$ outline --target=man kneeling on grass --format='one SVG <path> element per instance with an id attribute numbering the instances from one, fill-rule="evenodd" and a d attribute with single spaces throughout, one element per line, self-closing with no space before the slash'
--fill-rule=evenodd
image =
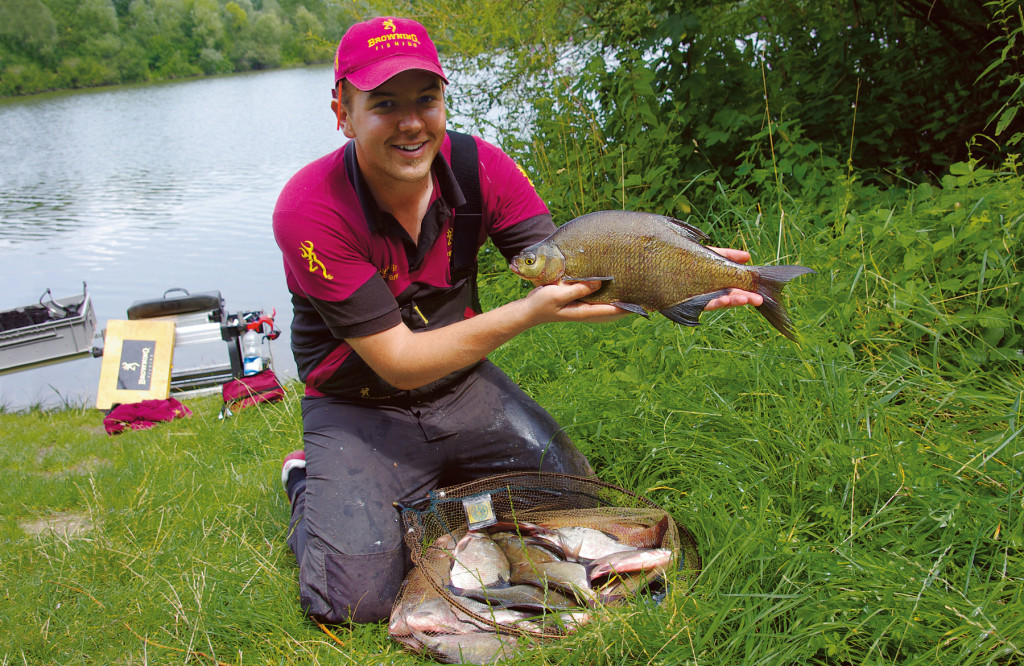
<path id="1" fill-rule="evenodd" d="M 418 499 L 436 488 L 512 471 L 535 470 L 585 476 L 594 474 L 589 464 L 551 416 L 485 357 L 492 350 L 535 325 L 551 322 L 602 322 L 625 316 L 616 306 L 578 302 L 600 283 L 556 284 L 535 289 L 526 296 L 483 314 L 476 295 L 476 254 L 489 237 L 507 259 L 556 230 L 548 210 L 521 169 L 503 151 L 477 137 L 446 131 L 445 78 L 434 45 L 421 24 L 402 18 L 378 18 L 351 26 L 337 47 L 333 108 L 339 127 L 350 141 L 300 170 L 283 189 L 274 212 L 274 235 L 283 254 L 287 283 L 293 299 L 292 347 L 305 391 L 302 406 L 304 448 L 285 457 L 281 476 L 293 508 L 288 542 L 299 562 L 300 602 L 306 613 L 324 623 L 377 621 L 387 618 L 409 564 L 395 501 Z M 735 291 L 708 307 L 761 303 L 758 295 Z M 736 261 L 750 260 L 746 252 L 726 251 Z"/>

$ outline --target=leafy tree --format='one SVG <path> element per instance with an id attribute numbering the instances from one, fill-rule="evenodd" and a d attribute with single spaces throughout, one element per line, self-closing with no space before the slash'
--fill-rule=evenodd
<path id="1" fill-rule="evenodd" d="M 488 40 L 458 21 L 477 6 L 448 0 L 435 8 L 453 17 L 442 40 L 461 46 L 471 44 L 481 56 L 475 62 L 498 68 L 497 83 L 472 95 L 477 105 L 502 108 L 502 126 L 519 116 L 527 122 L 500 134 L 506 146 L 521 144 L 521 157 L 559 193 L 556 215 L 570 216 L 595 207 L 620 206 L 686 213 L 695 200 L 707 205 L 725 184 L 786 196 L 849 199 L 851 179 L 867 179 L 882 185 L 939 178 L 952 165 L 973 156 L 991 165 L 1003 162 L 1021 131 L 1024 114 L 1015 115 L 1024 93 L 1020 54 L 1024 24 L 1019 0 L 795 0 L 791 1 L 627 0 L 615 4 L 583 0 L 559 4 L 557 13 L 530 36 L 514 32 L 524 21 L 512 21 Z M 501 48 L 517 38 L 530 41 L 527 47 Z M 556 33 L 545 32 L 549 25 L 561 26 Z"/>
<path id="2" fill-rule="evenodd" d="M 87 39 L 119 33 L 119 23 L 114 5 L 110 0 L 81 0 L 75 13 L 74 29 L 78 31 L 81 36 Z"/>
<path id="3" fill-rule="evenodd" d="M 994 125 L 994 132 L 997 138 L 1004 139 L 1007 145 L 1015 147 L 1024 142 L 1024 136 L 1018 116 L 1024 105 L 1024 13 L 1019 2 L 1011 0 L 996 0 L 987 4 L 993 11 L 993 21 L 990 27 L 997 33 L 988 46 L 998 52 L 998 56 L 981 75 L 980 79 L 994 79 L 1003 95 L 1003 103 L 990 119 L 990 125 Z"/>
<path id="4" fill-rule="evenodd" d="M 351 22 L 346 8 L 330 3 L 266 0 L 254 8 L 252 0 L 29 0 L 0 0 L 0 95 L 32 93 L 47 89 L 198 75 L 331 61 L 336 36 Z"/>
<path id="5" fill-rule="evenodd" d="M 294 28 L 291 39 L 284 46 L 284 55 L 287 60 L 309 63 L 328 60 L 333 56 L 334 45 L 319 36 L 325 35 L 324 26 L 319 18 L 304 6 L 299 5 L 292 17 Z"/>
<path id="6" fill-rule="evenodd" d="M 609 7 L 586 4 L 593 21 L 589 35 L 596 38 L 615 56 L 617 64 L 592 80 L 603 131 L 612 142 L 633 137 L 638 126 L 671 140 L 688 173 L 710 169 L 729 180 L 740 165 L 756 159 L 765 146 L 753 147 L 749 141 L 771 127 L 801 136 L 808 150 L 873 170 L 894 170 L 914 176 L 942 172 L 951 163 L 966 159 L 970 139 L 983 132 L 1004 98 L 997 83 L 978 79 L 994 56 L 985 46 L 1001 36 L 995 13 L 1020 2 L 960 0 L 879 0 L 699 2 L 656 0 Z M 1000 151 L 988 146 L 981 150 L 999 160 Z M 786 144 L 787 138 L 779 133 L 775 141 Z"/>
<path id="7" fill-rule="evenodd" d="M 280 65 L 282 61 L 281 50 L 281 43 L 288 37 L 289 27 L 281 20 L 277 14 L 270 12 L 260 12 L 253 27 L 254 45 L 254 67 L 258 69 L 272 68 Z"/>
<path id="8" fill-rule="evenodd" d="M 228 26 L 229 30 L 236 32 L 240 31 L 247 27 L 248 23 L 248 13 L 236 2 L 233 0 L 226 4 L 224 10 L 228 17 Z"/>
<path id="9" fill-rule="evenodd" d="M 225 29 L 221 9 L 215 0 L 193 0 L 190 14 L 192 21 L 192 30 L 193 38 L 201 49 L 216 49 L 221 45 L 224 38 Z"/>
<path id="10" fill-rule="evenodd" d="M 30 56 L 42 57 L 53 49 L 57 36 L 57 25 L 49 8 L 39 0 L 0 0 L 0 42 L 9 49 L 20 51 Z"/>

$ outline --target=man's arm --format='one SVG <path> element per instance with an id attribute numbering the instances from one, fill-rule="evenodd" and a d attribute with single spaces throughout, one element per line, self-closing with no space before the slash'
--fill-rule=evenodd
<path id="1" fill-rule="evenodd" d="M 565 321 L 574 321 L 594 323 L 616 320 L 628 314 L 614 305 L 584 303 L 577 300 L 600 288 L 601 282 L 563 283 L 535 288 L 525 297 L 469 319 L 437 329 L 415 333 L 403 323 L 382 332 L 362 337 L 346 339 L 348 343 L 378 375 L 397 388 L 408 390 L 420 387 L 476 362 L 519 334 L 538 324 Z M 744 305 L 761 305 L 763 298 L 758 294 L 734 289 L 729 294 L 712 300 L 705 309 L 709 310 Z M 745 251 L 713 248 L 736 263 L 747 263 L 751 256 Z"/>
<path id="2" fill-rule="evenodd" d="M 414 332 L 403 323 L 379 333 L 347 340 L 357 354 L 380 376 L 391 385 L 404 390 L 418 388 L 475 363 L 517 335 L 539 324 L 562 321 L 603 322 L 620 318 L 629 314 L 613 305 L 583 303 L 578 300 L 600 287 L 600 282 L 554 284 L 534 289 L 527 296 L 471 318 L 433 330 Z"/>

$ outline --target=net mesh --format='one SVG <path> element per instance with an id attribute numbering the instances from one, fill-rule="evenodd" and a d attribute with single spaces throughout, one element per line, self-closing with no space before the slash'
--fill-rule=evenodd
<path id="1" fill-rule="evenodd" d="M 677 583 L 688 585 L 700 574 L 701 562 L 695 540 L 685 527 L 676 523 L 665 510 L 644 497 L 596 479 L 548 473 L 522 472 L 495 476 L 435 491 L 414 505 L 400 507 L 406 542 L 415 565 L 396 599 L 390 633 L 398 640 L 418 632 L 405 626 L 406 617 L 422 617 L 432 604 L 446 604 L 445 613 L 430 615 L 434 623 L 426 633 L 445 633 L 444 616 L 465 629 L 466 623 L 501 635 L 523 635 L 543 638 L 563 636 L 582 622 L 583 610 L 545 613 L 543 618 L 509 619 L 500 603 L 488 605 L 475 603 L 456 593 L 452 580 L 455 547 L 471 529 L 523 535 L 518 526 L 542 524 L 546 529 L 591 528 L 635 549 L 665 549 L 671 552 Z M 620 603 L 628 594 L 601 595 L 601 603 Z M 634 577 L 630 593 L 654 579 L 650 578 L 638 583 Z"/>

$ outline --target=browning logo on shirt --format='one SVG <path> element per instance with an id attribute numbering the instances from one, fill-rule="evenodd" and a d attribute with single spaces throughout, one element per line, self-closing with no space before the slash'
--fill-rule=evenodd
<path id="1" fill-rule="evenodd" d="M 307 240 L 300 244 L 302 257 L 308 260 L 309 264 L 309 272 L 314 273 L 318 270 L 322 272 L 324 278 L 328 280 L 333 280 L 334 276 L 328 273 L 323 263 L 319 260 L 314 251 L 314 247 L 312 242 Z"/>
<path id="2" fill-rule="evenodd" d="M 383 278 L 389 280 L 393 280 L 397 279 L 398 275 L 398 268 L 396 264 L 391 264 L 380 269 L 378 271 Z"/>

